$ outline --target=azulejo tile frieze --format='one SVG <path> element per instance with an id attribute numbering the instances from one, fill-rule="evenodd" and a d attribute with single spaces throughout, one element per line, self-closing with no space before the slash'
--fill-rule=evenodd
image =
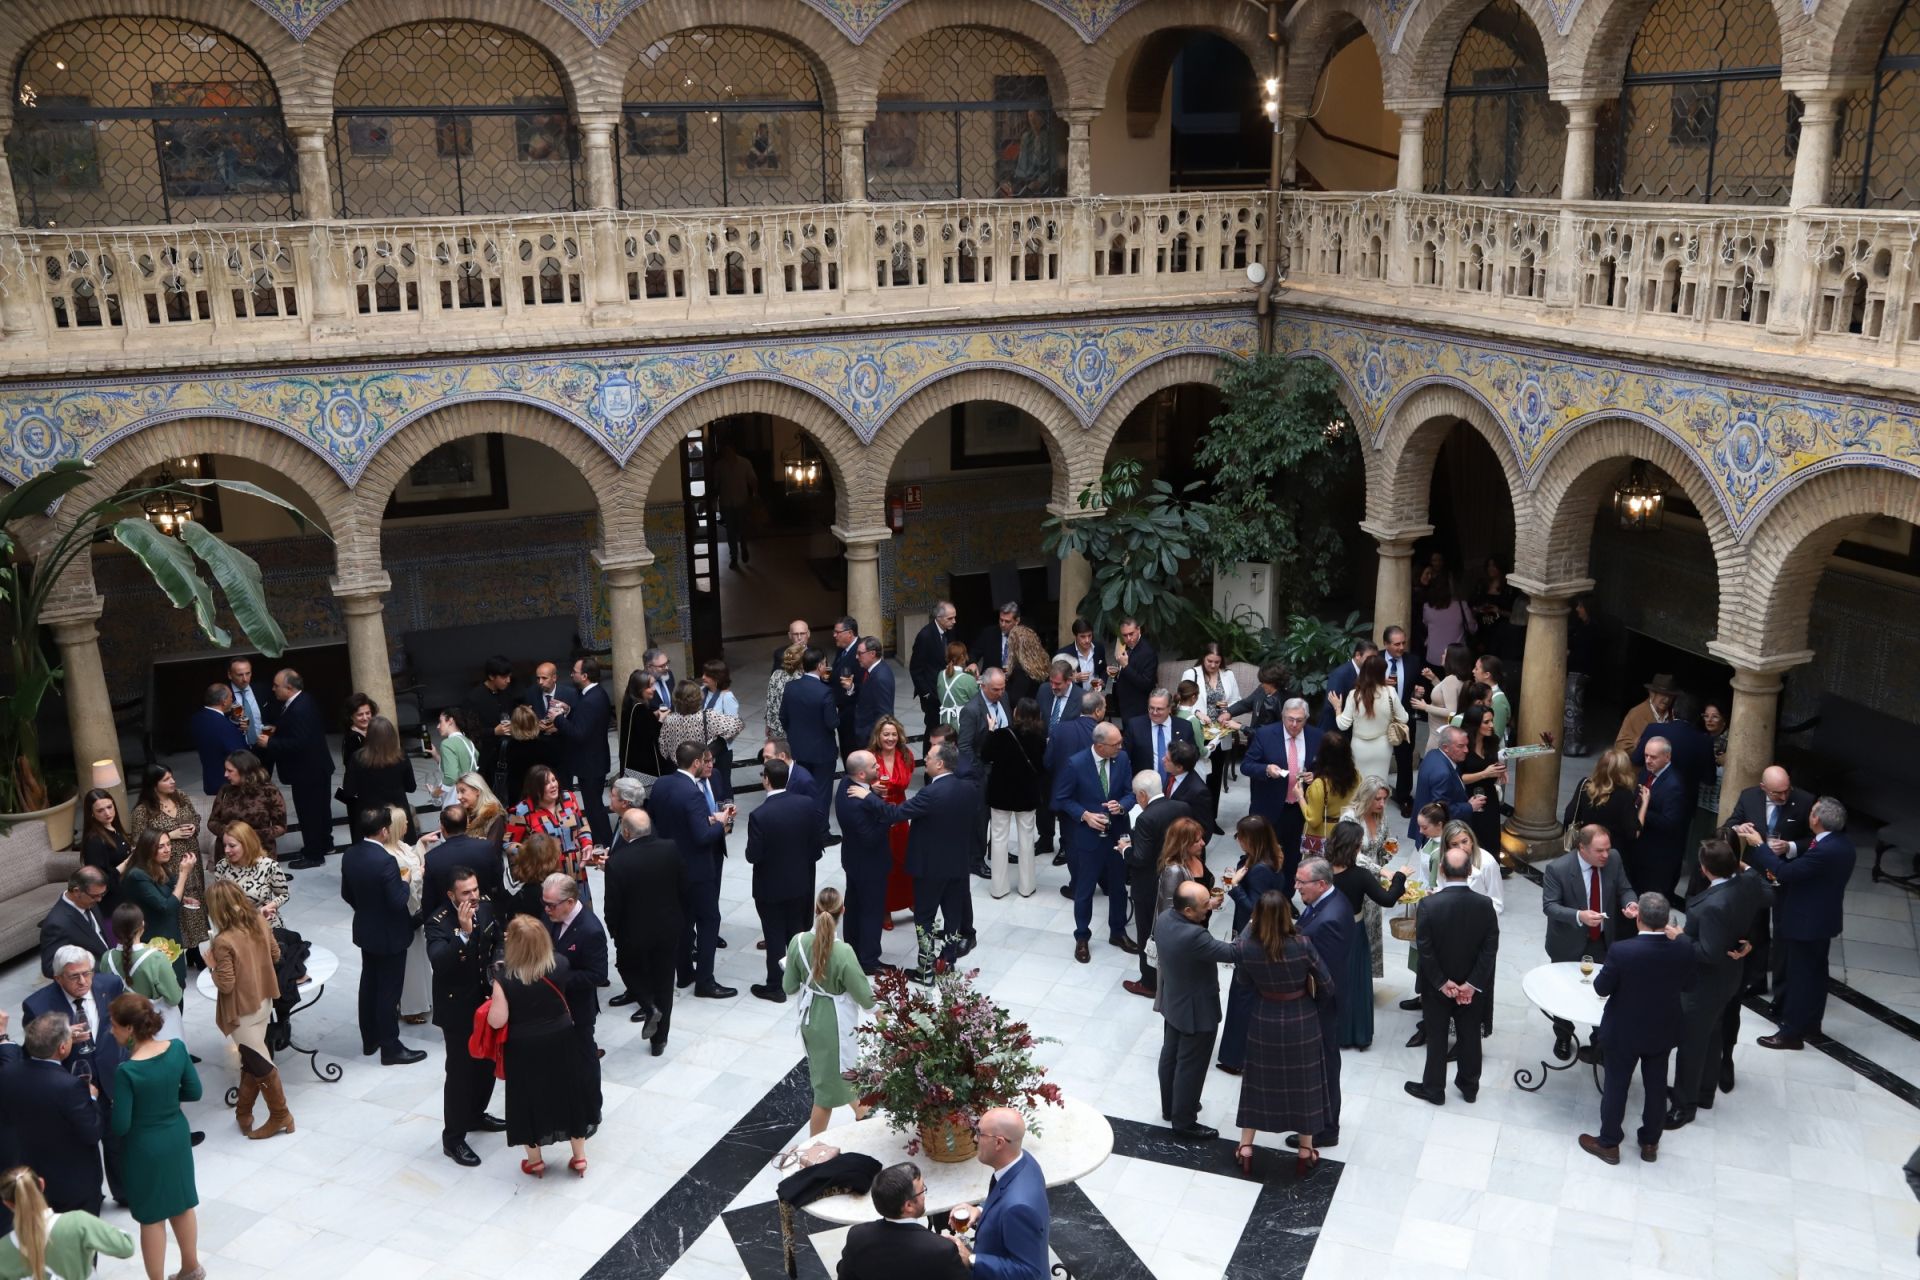
<path id="1" fill-rule="evenodd" d="M 1736 534 L 1746 533 L 1781 497 L 1818 472 L 1841 466 L 1891 467 L 1920 477 L 1920 406 L 1778 386 L 1511 345 L 1480 344 L 1404 328 L 1323 319 L 1304 312 L 1281 312 L 1278 344 L 1295 355 L 1323 358 L 1341 374 L 1376 441 L 1385 438 L 1397 407 L 1422 386 L 1445 383 L 1479 397 L 1498 424 L 1529 486 L 1537 484 L 1555 450 L 1583 423 L 1611 417 L 1635 420 L 1673 441 L 1699 462 Z"/>
<path id="2" fill-rule="evenodd" d="M 299 438 L 352 485 L 382 444 L 406 424 L 448 404 L 491 399 L 535 404 L 578 426 L 622 465 L 661 418 L 695 392 L 717 384 L 757 378 L 786 383 L 816 396 L 869 443 L 895 409 L 917 390 L 947 376 L 975 368 L 1007 370 L 1045 386 L 1086 426 L 1130 377 L 1162 359 L 1182 353 L 1246 355 L 1257 346 L 1256 322 L 1248 309 L 1069 323 L 922 330 L 748 343 L 611 350 L 591 353 L 208 373 L 190 376 L 0 385 L 0 479 L 16 484 L 64 457 L 95 456 L 119 438 L 161 422 L 191 417 L 225 417 L 256 423 Z"/>

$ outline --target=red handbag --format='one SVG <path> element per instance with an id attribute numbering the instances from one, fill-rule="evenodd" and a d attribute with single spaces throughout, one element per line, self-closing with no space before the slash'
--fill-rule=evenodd
<path id="1" fill-rule="evenodd" d="M 473 1058 L 491 1060 L 494 1077 L 499 1080 L 504 1080 L 504 1045 L 508 1036 L 509 1027 L 494 1028 L 487 1022 L 491 1001 L 491 996 L 477 1008 L 468 1044 L 468 1052 Z"/>

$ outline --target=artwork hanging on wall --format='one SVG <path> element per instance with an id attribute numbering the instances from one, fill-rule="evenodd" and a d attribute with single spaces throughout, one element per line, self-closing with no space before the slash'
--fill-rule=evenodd
<path id="1" fill-rule="evenodd" d="M 34 191 L 50 194 L 100 190 L 101 182 L 95 131 L 90 121 L 76 119 L 36 121 L 15 133 L 11 149 L 14 161 Z M 38 103 L 45 108 L 86 108 L 92 104 L 85 95 L 42 95 Z"/>
<path id="2" fill-rule="evenodd" d="M 455 440 L 434 449 L 411 466 L 396 486 L 385 512 L 387 518 L 396 518 L 505 509 L 509 506 L 502 434 L 492 433 Z"/>
<path id="3" fill-rule="evenodd" d="M 385 117 L 347 117 L 346 126 L 349 154 L 357 158 L 385 158 L 391 155 L 393 139 L 392 119 Z"/>
<path id="4" fill-rule="evenodd" d="M 278 121 L 268 113 L 155 120 L 154 129 L 168 196 L 198 197 L 289 192 L 294 184 L 294 166 Z M 153 105 L 201 110 L 240 110 L 272 107 L 276 101 L 271 87 L 264 81 L 184 81 L 151 83 Z"/>
<path id="5" fill-rule="evenodd" d="M 440 159 L 471 158 L 473 154 L 472 120 L 465 116 L 444 116 L 436 119 L 434 128 L 436 155 Z"/>
<path id="6" fill-rule="evenodd" d="M 950 465 L 953 470 L 960 470 L 1047 463 L 1050 458 L 1039 422 L 1014 406 L 992 401 L 975 401 L 953 407 L 952 411 Z"/>
<path id="7" fill-rule="evenodd" d="M 1002 75 L 994 77 L 994 102 L 1018 105 L 994 112 L 995 185 L 997 194 L 1003 197 L 1059 196 L 1065 192 L 1065 124 L 1053 114 L 1045 75 Z"/>
<path id="8" fill-rule="evenodd" d="M 918 163 L 920 112 L 887 112 L 883 106 L 865 133 L 868 172 L 906 171 L 914 169 Z"/>
<path id="9" fill-rule="evenodd" d="M 686 155 L 688 148 L 687 117 L 685 112 L 645 113 L 629 112 L 624 115 L 628 154 L 638 156 L 671 156 Z"/>
<path id="10" fill-rule="evenodd" d="M 516 159 L 524 163 L 559 163 L 575 159 L 575 147 L 570 119 L 565 110 L 515 116 Z"/>
<path id="11" fill-rule="evenodd" d="M 726 144 L 729 175 L 733 177 L 777 176 L 786 173 L 788 146 L 788 122 L 783 114 L 765 113 L 740 113 L 726 116 Z"/>

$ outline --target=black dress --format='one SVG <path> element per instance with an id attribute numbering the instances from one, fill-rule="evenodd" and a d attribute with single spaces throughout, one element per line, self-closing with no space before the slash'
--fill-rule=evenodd
<path id="1" fill-rule="evenodd" d="M 500 753 L 503 789 L 500 793 L 509 807 L 523 798 L 525 776 L 534 765 L 544 765 L 558 772 L 558 743 L 553 737 L 543 734 L 532 739 L 522 739 L 510 736 L 503 739 Z"/>
<path id="2" fill-rule="evenodd" d="M 1493 778 L 1486 778 L 1476 782 L 1464 784 L 1469 798 L 1477 794 L 1485 797 L 1486 803 L 1466 820 L 1480 846 L 1498 857 L 1501 847 L 1501 831 L 1502 823 L 1500 786 Z M 1480 755 L 1475 746 L 1469 746 L 1468 754 L 1459 766 L 1459 772 L 1463 776 L 1483 771 L 1497 763 L 1497 755 Z M 1498 746 L 1489 744 L 1488 751 L 1496 751 Z"/>
<path id="3" fill-rule="evenodd" d="M 390 766 L 370 766 L 362 763 L 360 754 L 348 758 L 342 789 L 345 793 L 350 815 L 363 805 L 382 804 L 402 808 L 407 816 L 406 830 L 403 839 L 410 844 L 417 841 L 419 835 L 410 796 L 417 783 L 411 761 L 405 758 Z"/>
<path id="4" fill-rule="evenodd" d="M 1581 781 L 1566 813 L 1566 821 L 1577 829 L 1588 824 L 1598 824 L 1608 832 L 1615 855 L 1625 861 L 1632 856 L 1640 834 L 1637 791 L 1631 787 L 1616 787 L 1604 803 L 1597 804 L 1591 800 L 1591 778 Z"/>
<path id="5" fill-rule="evenodd" d="M 121 902 L 119 865 L 128 859 L 131 851 L 124 840 L 95 833 L 87 836 L 83 844 L 82 864 L 100 869 L 106 881 L 106 893 L 99 906 L 102 915 L 110 919 L 113 909 Z"/>
<path id="6" fill-rule="evenodd" d="M 989 809 L 1018 812 L 1037 810 L 1043 802 L 1046 780 L 1040 765 L 1045 753 L 1045 738 L 1039 731 L 1010 728 L 988 734 L 983 750 L 983 757 L 990 767 L 986 792 Z"/>
<path id="7" fill-rule="evenodd" d="M 568 985 L 569 967 L 564 957 L 556 957 L 556 969 L 546 978 L 526 985 L 504 972 L 500 981 L 508 1003 L 508 1025 L 504 1053 L 507 1142 L 517 1146 L 543 1146 L 591 1136 L 600 1122 L 601 1100 L 599 1077 L 584 1041 L 575 1027 L 562 994 Z"/>

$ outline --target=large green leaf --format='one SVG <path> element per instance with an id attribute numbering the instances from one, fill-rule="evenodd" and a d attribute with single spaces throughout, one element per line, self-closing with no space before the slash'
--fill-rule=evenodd
<path id="1" fill-rule="evenodd" d="M 290 515 L 302 531 L 326 532 L 313 525 L 306 513 L 293 503 L 261 487 L 248 482 L 207 478 L 182 480 L 175 482 L 181 487 L 193 489 L 217 489 L 221 491 L 244 494 L 279 507 Z"/>
<path id="2" fill-rule="evenodd" d="M 55 502 L 91 478 L 92 464 L 83 459 L 63 459 L 45 471 L 31 478 L 0 499 L 0 526 L 20 516 L 42 513 Z"/>
<path id="3" fill-rule="evenodd" d="M 284 650 L 286 641 L 283 631 L 270 613 L 259 567 L 253 559 L 220 539 L 198 522 L 189 522 L 181 527 L 181 540 L 211 571 L 236 621 L 255 647 L 265 656 L 276 659 Z"/>
<path id="4" fill-rule="evenodd" d="M 198 572 L 193 555 L 185 545 L 160 531 L 145 518 L 129 517 L 115 522 L 112 527 L 113 537 L 137 557 L 176 608 L 192 607 L 198 626 L 213 644 L 225 648 L 231 643 L 231 635 L 215 621 L 215 602 L 211 589 Z M 198 527 L 190 523 L 187 528 Z"/>

